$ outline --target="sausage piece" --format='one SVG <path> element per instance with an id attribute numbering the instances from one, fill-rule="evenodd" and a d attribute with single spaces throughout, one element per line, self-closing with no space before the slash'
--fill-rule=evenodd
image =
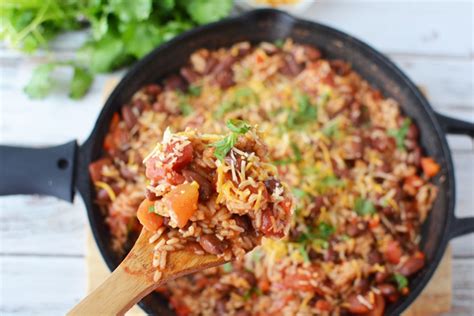
<path id="1" fill-rule="evenodd" d="M 209 253 L 214 254 L 216 255 L 221 254 L 228 248 L 228 243 L 219 239 L 214 235 L 213 235 L 207 234 L 209 235 L 204 235 L 200 237 L 199 243 L 204 250 Z"/>

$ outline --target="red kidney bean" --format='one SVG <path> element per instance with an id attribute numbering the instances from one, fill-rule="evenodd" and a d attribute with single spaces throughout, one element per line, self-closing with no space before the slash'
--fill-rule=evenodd
<path id="1" fill-rule="evenodd" d="M 320 50 L 308 45 L 304 45 L 303 47 L 305 55 L 308 60 L 313 61 L 320 59 L 322 55 L 320 51 Z"/>
<path id="2" fill-rule="evenodd" d="M 189 67 L 182 67 L 180 70 L 180 72 L 181 76 L 185 78 L 188 83 L 190 84 L 194 82 L 199 79 L 199 75 Z"/>
<path id="3" fill-rule="evenodd" d="M 162 92 L 162 87 L 157 84 L 150 84 L 146 86 L 145 85 L 144 91 L 147 95 L 148 94 L 155 96 Z"/>
<path id="4" fill-rule="evenodd" d="M 365 314 L 371 311 L 370 310 L 366 305 L 365 305 L 361 303 L 357 297 L 357 296 L 362 294 L 360 294 L 354 293 L 349 296 L 346 301 L 348 305 L 347 309 L 348 307 L 349 312 L 356 314 Z"/>
<path id="5" fill-rule="evenodd" d="M 126 125 L 129 128 L 127 129 L 132 129 L 136 124 L 137 122 L 137 118 L 130 107 L 128 106 L 123 106 L 121 110 L 121 113 Z"/>
<path id="6" fill-rule="evenodd" d="M 338 254 L 330 247 L 329 247 L 324 254 L 324 256 L 323 257 L 325 261 L 333 262 L 337 260 L 338 258 Z"/>
<path id="7" fill-rule="evenodd" d="M 371 250 L 368 255 L 368 260 L 369 264 L 373 265 L 375 264 L 379 264 L 383 262 L 383 258 L 381 254 L 376 250 L 374 249 L 375 250 Z"/>
<path id="8" fill-rule="evenodd" d="M 417 254 L 416 254 L 407 259 L 407 261 L 399 268 L 398 272 L 403 275 L 406 276 L 410 276 L 414 274 L 423 268 L 425 263 L 424 256 L 421 256 Z"/>
<path id="9" fill-rule="evenodd" d="M 348 75 L 351 70 L 351 65 L 348 63 L 342 60 L 331 60 L 329 63 L 331 67 L 338 75 L 343 76 Z"/>
<path id="10" fill-rule="evenodd" d="M 241 216 L 237 215 L 233 215 L 232 218 L 233 219 L 234 219 L 237 225 L 244 229 L 245 232 L 251 232 L 252 230 L 252 226 L 250 218 L 246 215 Z"/>
<path id="11" fill-rule="evenodd" d="M 219 61 L 215 58 L 211 56 L 206 60 L 206 65 L 205 67 L 204 74 L 208 74 L 212 72 L 216 66 L 218 62 Z"/>
<path id="12" fill-rule="evenodd" d="M 370 286 L 370 284 L 368 280 L 366 279 L 357 279 L 354 283 L 354 288 L 357 292 L 362 293 L 363 293 L 369 290 Z"/>
<path id="13" fill-rule="evenodd" d="M 375 299 L 373 305 L 373 309 L 365 316 L 383 316 L 385 308 L 385 300 L 383 296 L 375 294 Z"/>
<path id="14" fill-rule="evenodd" d="M 222 241 L 219 239 L 214 235 L 206 234 L 208 235 L 202 235 L 199 240 L 199 243 L 204 250 L 208 253 L 214 254 L 216 255 L 221 254 L 228 248 L 228 244 L 226 241 Z"/>
<path id="15" fill-rule="evenodd" d="M 398 292 L 394 285 L 393 285 L 389 283 L 384 283 L 377 285 L 377 287 L 383 296 L 389 298 L 389 300 L 391 300 L 390 298 L 394 298 L 397 296 Z"/>
<path id="16" fill-rule="evenodd" d="M 97 200 L 99 203 L 103 203 L 108 202 L 110 201 L 110 197 L 109 195 L 105 189 L 100 189 L 97 193 Z"/>
<path id="17" fill-rule="evenodd" d="M 377 272 L 375 275 L 375 281 L 377 284 L 382 283 L 389 277 L 389 274 L 385 272 Z"/>
<path id="18" fill-rule="evenodd" d="M 218 61 L 217 65 L 215 67 L 214 66 L 213 73 L 217 74 L 231 69 L 232 65 L 236 62 L 237 58 L 233 56 L 229 55 L 227 56 L 225 56 L 222 60 Z"/>
<path id="19" fill-rule="evenodd" d="M 407 139 L 412 140 L 417 140 L 419 136 L 419 131 L 417 126 L 413 123 L 411 123 L 408 129 L 407 136 L 406 134 Z"/>
<path id="20" fill-rule="evenodd" d="M 230 87 L 235 83 L 233 79 L 233 72 L 230 70 L 226 70 L 228 71 L 222 71 L 215 74 L 215 80 L 218 85 L 223 89 L 226 89 Z"/>
<path id="21" fill-rule="evenodd" d="M 191 241 L 186 243 L 186 248 L 193 252 L 198 252 L 203 251 L 203 249 L 198 242 L 195 242 Z"/>
<path id="22" fill-rule="evenodd" d="M 153 192 L 147 189 L 145 192 L 145 197 L 150 201 L 155 201 L 159 199 L 157 195 Z"/>
<path id="23" fill-rule="evenodd" d="M 200 201 L 208 201 L 211 195 L 214 190 L 210 181 L 198 173 L 194 171 L 190 170 L 183 170 L 182 173 L 185 178 L 188 182 L 191 182 L 196 181 L 199 185 L 199 197 Z"/>
<path id="24" fill-rule="evenodd" d="M 237 313 L 233 314 L 236 316 L 251 316 L 251 313 L 243 309 L 241 309 L 235 312 Z"/>
<path id="25" fill-rule="evenodd" d="M 291 76 L 295 76 L 299 74 L 302 70 L 302 68 L 296 61 L 293 56 L 294 55 L 289 54 L 285 54 L 284 56 L 284 60 Z"/>
<path id="26" fill-rule="evenodd" d="M 264 183 L 267 190 L 271 195 L 277 187 L 281 187 L 281 185 L 280 181 L 274 178 L 270 178 L 266 180 L 265 179 Z"/>
<path id="27" fill-rule="evenodd" d="M 168 76 L 164 83 L 165 87 L 165 90 L 174 90 L 179 89 L 177 90 L 185 91 L 187 87 L 187 85 L 182 77 L 178 75 L 174 74 Z"/>

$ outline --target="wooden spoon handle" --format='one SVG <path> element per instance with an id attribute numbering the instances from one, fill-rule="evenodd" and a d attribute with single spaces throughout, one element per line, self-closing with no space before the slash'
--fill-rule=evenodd
<path id="1" fill-rule="evenodd" d="M 103 283 L 70 311 L 66 314 L 70 316 L 99 315 L 103 316 L 114 315 L 122 315 L 145 296 L 153 290 L 151 289 L 158 285 L 151 282 L 141 275 L 134 275 L 125 271 L 126 267 L 120 265 Z"/>

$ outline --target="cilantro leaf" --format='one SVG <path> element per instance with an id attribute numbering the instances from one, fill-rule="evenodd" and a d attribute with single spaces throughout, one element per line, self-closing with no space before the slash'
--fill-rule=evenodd
<path id="1" fill-rule="evenodd" d="M 309 97 L 305 94 L 298 93 L 296 96 L 297 107 L 296 111 L 292 110 L 289 112 L 288 117 L 287 126 L 292 129 L 296 128 L 300 128 L 309 123 L 317 119 L 317 108 L 310 103 Z"/>
<path id="2" fill-rule="evenodd" d="M 116 68 L 124 64 L 126 57 L 124 42 L 116 35 L 108 33 L 98 41 L 91 41 L 85 44 L 80 50 L 79 55 L 83 62 L 81 63 L 89 65 L 92 71 L 101 73 L 102 72 L 106 72 Z"/>
<path id="3" fill-rule="evenodd" d="M 74 66 L 74 72 L 70 87 L 70 94 L 69 94 L 72 99 L 78 99 L 82 98 L 89 89 L 93 81 L 93 77 L 91 73 L 86 69 L 78 66 Z"/>
<path id="4" fill-rule="evenodd" d="M 144 20 L 148 18 L 151 12 L 152 8 L 152 0 L 109 0 L 109 7 L 112 12 L 119 17 L 120 20 L 126 22 L 135 21 L 139 21 Z"/>
<path id="5" fill-rule="evenodd" d="M 407 287 L 408 287 L 408 279 L 404 276 L 398 273 L 395 273 L 393 276 L 394 282 L 395 280 L 398 285 L 398 289 L 401 290 Z"/>
<path id="6" fill-rule="evenodd" d="M 404 146 L 405 139 L 408 133 L 411 122 L 410 118 L 406 118 L 403 122 L 401 127 L 398 129 L 391 129 L 387 131 L 387 134 L 395 138 L 397 145 L 398 149 L 404 150 L 405 148 L 405 144 Z"/>
<path id="7" fill-rule="evenodd" d="M 228 273 L 232 272 L 233 268 L 232 264 L 229 262 L 225 263 L 222 267 L 224 272 Z"/>
<path id="8" fill-rule="evenodd" d="M 127 52 L 137 58 L 140 58 L 144 56 L 154 49 L 157 45 L 163 42 L 163 37 L 161 32 L 158 26 L 148 21 L 142 22 L 135 22 L 127 24 L 124 27 L 123 33 L 122 37 L 124 42 L 127 43 L 126 48 Z"/>
<path id="9" fill-rule="evenodd" d="M 202 91 L 202 87 L 200 86 L 194 85 L 190 85 L 188 89 L 189 94 L 193 96 L 198 96 L 200 95 Z"/>
<path id="10" fill-rule="evenodd" d="M 308 253 L 305 248 L 305 245 L 303 244 L 302 243 L 299 247 L 299 251 L 301 254 L 305 262 L 310 262 L 310 259 Z"/>
<path id="11" fill-rule="evenodd" d="M 154 205 L 150 205 L 148 208 L 148 213 L 154 213 L 155 211 L 155 206 Z"/>
<path id="12" fill-rule="evenodd" d="M 56 63 L 46 63 L 48 64 L 43 64 L 37 67 L 33 72 L 31 79 L 27 85 L 24 89 L 25 93 L 32 99 L 40 99 L 45 97 L 51 90 L 54 83 L 51 75 L 54 70 L 56 66 Z"/>
<path id="13" fill-rule="evenodd" d="M 242 120 L 232 119 L 231 119 L 226 122 L 226 125 L 232 132 L 240 134 L 244 134 L 248 132 L 250 130 L 251 126 L 246 122 Z"/>
<path id="14" fill-rule="evenodd" d="M 345 185 L 345 181 L 336 177 L 337 176 L 331 175 L 323 178 L 319 183 L 321 186 L 326 187 L 344 187 Z"/>
<path id="15" fill-rule="evenodd" d="M 203 24 L 213 22 L 226 16 L 227 16 L 232 8 L 233 3 L 232 0 L 187 0 L 187 11 L 193 20 L 199 24 Z"/>
<path id="16" fill-rule="evenodd" d="M 364 199 L 360 198 L 356 198 L 354 208 L 357 214 L 361 216 L 374 214 L 376 211 L 374 204 L 369 200 Z"/>
<path id="17" fill-rule="evenodd" d="M 308 194 L 303 190 L 295 187 L 293 188 L 292 189 L 292 193 L 295 197 L 299 198 L 303 198 L 307 196 Z"/>
<path id="18" fill-rule="evenodd" d="M 228 153 L 236 143 L 238 139 L 239 134 L 244 134 L 250 130 L 250 125 L 244 121 L 240 120 L 230 120 L 226 122 L 227 127 L 231 130 L 231 133 L 226 136 L 222 139 L 210 145 L 210 146 L 215 147 L 214 155 L 220 160 L 223 160 Z"/>

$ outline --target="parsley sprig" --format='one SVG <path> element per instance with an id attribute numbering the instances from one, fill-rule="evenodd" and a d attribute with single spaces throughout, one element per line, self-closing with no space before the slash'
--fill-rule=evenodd
<path id="1" fill-rule="evenodd" d="M 211 144 L 209 145 L 216 148 L 214 154 L 221 162 L 225 158 L 229 151 L 233 148 L 237 141 L 239 136 L 246 133 L 250 130 L 251 126 L 246 122 L 241 120 L 231 119 L 226 122 L 226 126 L 228 127 L 231 132 L 221 140 Z"/>

